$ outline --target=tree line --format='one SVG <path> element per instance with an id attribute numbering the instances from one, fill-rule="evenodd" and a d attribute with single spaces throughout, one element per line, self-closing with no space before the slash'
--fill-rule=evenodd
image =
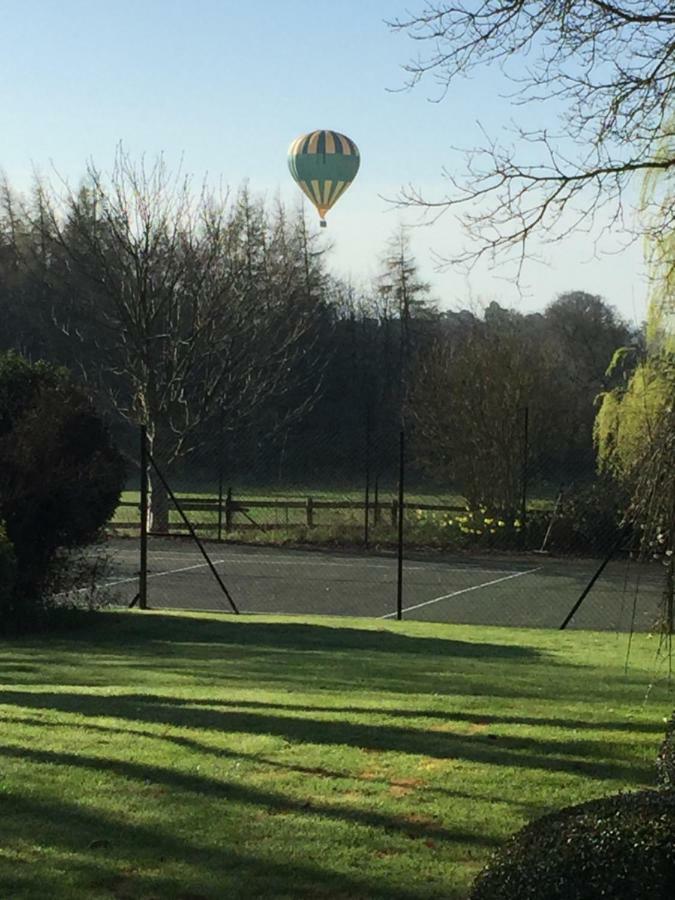
<path id="1" fill-rule="evenodd" d="M 223 197 L 169 171 L 162 160 L 135 162 L 120 150 L 113 171 L 105 177 L 92 163 L 76 190 L 38 182 L 28 197 L 19 197 L 5 182 L 0 198 L 0 348 L 64 365 L 91 393 L 130 455 L 136 454 L 136 425 L 147 425 L 150 449 L 159 467 L 191 482 L 214 476 L 219 465 L 232 480 L 361 483 L 366 457 L 383 483 L 394 478 L 401 423 L 410 437 L 410 463 L 417 477 L 462 492 L 469 502 L 512 511 L 522 476 L 525 409 L 528 413 L 529 477 L 569 485 L 594 478 L 593 428 L 596 397 L 624 379 L 631 360 L 606 374 L 617 347 L 641 345 L 642 335 L 628 325 L 605 299 L 577 290 L 552 299 L 542 312 L 524 314 L 492 302 L 484 309 L 443 310 L 420 275 L 405 232 L 399 230 L 384 247 L 375 282 L 357 287 L 329 272 L 330 249 L 320 243 L 301 211 L 255 196 L 247 185 Z M 167 514 L 165 492 L 153 485 L 153 517 L 160 526 Z"/>

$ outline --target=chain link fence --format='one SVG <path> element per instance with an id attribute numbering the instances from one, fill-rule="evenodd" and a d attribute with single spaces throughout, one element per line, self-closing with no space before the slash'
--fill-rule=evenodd
<path id="1" fill-rule="evenodd" d="M 288 434 L 282 440 L 258 441 L 251 434 L 227 441 L 225 434 L 215 436 L 212 451 L 183 464 L 164 467 L 147 445 L 147 537 L 141 525 L 144 490 L 137 458 L 134 477 L 109 527 L 109 546 L 114 566 L 107 585 L 115 603 L 143 602 L 153 608 L 215 610 L 259 614 L 363 616 L 465 624 L 634 631 L 659 630 L 664 571 L 660 560 L 643 561 L 597 483 L 587 489 L 538 483 L 528 469 L 527 440 L 522 441 L 517 510 L 507 516 L 468 506 L 461 495 L 423 475 L 415 466 L 414 443 L 396 429 L 375 429 L 365 417 L 359 441 L 346 453 L 331 453 L 331 435 L 308 453 Z"/>

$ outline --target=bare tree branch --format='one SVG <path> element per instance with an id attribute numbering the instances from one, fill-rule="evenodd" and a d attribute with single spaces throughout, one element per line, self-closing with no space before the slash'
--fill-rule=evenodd
<path id="1" fill-rule="evenodd" d="M 317 265 L 300 266 L 311 238 L 295 221 L 271 223 L 265 210 L 244 191 L 233 201 L 216 198 L 203 187 L 195 192 L 189 177 L 169 173 L 162 158 L 134 163 L 120 148 L 110 177 L 89 164 L 83 185 L 76 191 L 63 184 L 60 193 L 39 182 L 25 215 L 38 239 L 28 244 L 44 281 L 61 299 L 53 315 L 76 340 L 81 367 L 107 389 L 120 415 L 147 425 L 154 456 L 163 467 L 195 449 L 206 421 L 215 414 L 239 425 L 263 403 L 284 393 L 294 378 L 299 359 L 310 372 L 317 308 L 323 303 L 321 277 Z M 313 389 L 306 392 L 305 405 L 315 394 Z"/>
<path id="2" fill-rule="evenodd" d="M 435 99 L 441 100 L 455 83 L 479 68 L 496 67 L 515 88 L 509 99 L 515 107 L 554 101 L 560 111 L 557 135 L 547 127 L 529 131 L 515 127 L 515 147 L 506 147 L 485 132 L 483 147 L 465 150 L 466 169 L 460 176 L 444 172 L 451 189 L 439 198 L 429 198 L 411 185 L 401 191 L 397 203 L 428 210 L 432 219 L 448 209 L 455 212 L 467 232 L 469 250 L 448 261 L 472 263 L 487 255 L 516 253 L 522 260 L 526 243 L 535 234 L 545 241 L 558 240 L 580 227 L 594 228 L 601 209 L 613 228 L 622 217 L 624 192 L 636 175 L 674 169 L 675 156 L 662 153 L 662 141 L 673 133 L 671 118 L 675 77 L 675 9 L 667 0 L 485 0 L 481 2 L 464 1 L 426 4 L 421 12 L 389 22 L 391 29 L 407 33 L 428 51 L 406 65 L 409 89 L 430 77 L 440 90 Z"/>

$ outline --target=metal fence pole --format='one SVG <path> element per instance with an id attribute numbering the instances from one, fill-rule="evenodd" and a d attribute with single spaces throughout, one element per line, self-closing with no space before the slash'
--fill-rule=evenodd
<path id="1" fill-rule="evenodd" d="M 139 585 L 138 596 L 139 609 L 147 609 L 147 567 L 148 545 L 148 460 L 147 429 L 145 425 L 140 425 L 140 432 L 140 555 Z"/>
<path id="2" fill-rule="evenodd" d="M 404 513 L 404 487 L 405 465 L 405 438 L 404 431 L 401 429 L 399 437 L 399 480 L 398 503 L 398 558 L 397 581 L 397 620 L 401 620 L 403 612 L 402 606 L 403 596 L 403 535 Z"/>
<path id="3" fill-rule="evenodd" d="M 217 535 L 218 541 L 222 541 L 223 511 L 223 493 L 224 471 L 223 455 L 224 451 L 224 415 L 222 406 L 220 410 L 219 431 L 218 462 L 218 504 Z"/>
<path id="4" fill-rule="evenodd" d="M 614 543 L 582 592 L 580 596 L 571 609 L 560 626 L 558 630 L 565 630 L 567 626 L 574 616 L 604 570 L 605 568 L 619 550 L 626 537 L 629 528 L 625 526 L 620 530 L 620 535 L 616 542 Z"/>
<path id="5" fill-rule="evenodd" d="M 529 474 L 528 455 L 529 457 L 529 407 L 525 405 L 523 413 L 523 448 L 522 469 L 521 484 L 522 488 L 521 503 L 521 515 L 520 550 L 525 549 L 526 545 L 527 511 L 528 480 Z"/>
<path id="6" fill-rule="evenodd" d="M 368 549 L 369 543 L 369 529 L 370 507 L 370 408 L 368 405 L 366 411 L 365 436 L 365 494 L 364 527 L 364 546 Z"/>
<path id="7" fill-rule="evenodd" d="M 228 601 L 234 612 L 238 614 L 239 611 L 226 586 L 217 571 L 213 563 L 202 542 L 196 532 L 194 527 L 186 515 L 183 508 L 170 486 L 161 470 L 158 466 L 150 452 L 146 451 L 148 454 L 148 459 L 188 530 L 192 538 L 197 545 L 211 572 Z"/>

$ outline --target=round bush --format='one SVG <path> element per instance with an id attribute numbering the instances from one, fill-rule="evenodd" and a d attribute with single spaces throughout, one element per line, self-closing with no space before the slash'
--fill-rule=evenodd
<path id="1" fill-rule="evenodd" d="M 675 791 L 643 791 L 616 795 L 565 808 L 531 823 L 510 839 L 479 875 L 470 894 L 471 900 L 598 900 L 671 900 L 675 895 Z"/>
<path id="2" fill-rule="evenodd" d="M 92 543 L 115 508 L 125 479 L 125 462 L 114 445 L 107 427 L 82 389 L 73 383 L 65 371 L 45 363 L 32 364 L 15 354 L 0 355 L 0 517 L 12 547 L 16 566 L 11 602 L 5 602 L 0 629 L 23 630 L 42 626 L 44 615 L 52 601 L 51 588 L 56 574 L 62 580 L 65 552 Z"/>
<path id="3" fill-rule="evenodd" d="M 667 725 L 665 737 L 661 745 L 657 758 L 657 765 L 658 781 L 660 786 L 667 789 L 675 789 L 675 713 L 673 713 Z"/>

